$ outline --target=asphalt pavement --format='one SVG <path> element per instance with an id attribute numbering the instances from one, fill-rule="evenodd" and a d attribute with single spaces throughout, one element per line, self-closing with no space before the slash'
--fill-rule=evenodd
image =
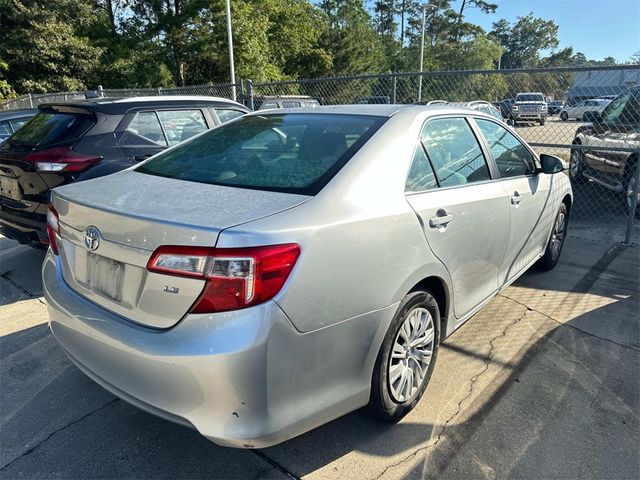
<path id="1" fill-rule="evenodd" d="M 0 237 L 0 479 L 159 478 L 183 479 L 246 478 L 390 479 L 395 478 L 640 478 L 640 247 L 612 246 L 612 242 L 572 235 L 568 237 L 560 264 L 550 273 L 529 272 L 503 292 L 442 344 L 431 383 L 417 408 L 396 425 L 378 422 L 360 410 L 283 444 L 262 451 L 220 448 L 188 429 L 151 416 L 112 396 L 87 378 L 68 361 L 48 331 L 39 267 L 44 254 Z"/>

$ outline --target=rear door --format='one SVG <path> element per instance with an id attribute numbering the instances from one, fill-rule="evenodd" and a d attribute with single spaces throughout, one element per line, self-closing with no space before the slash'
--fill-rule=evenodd
<path id="1" fill-rule="evenodd" d="M 480 118 L 474 118 L 479 130 L 486 140 L 490 154 L 497 168 L 500 178 L 499 183 L 504 188 L 511 217 L 509 240 L 498 278 L 499 287 L 512 280 L 535 260 L 546 245 L 553 215 L 545 215 L 545 208 L 549 201 L 550 176 L 536 173 L 536 165 L 533 153 L 510 131 L 492 120 Z"/>
<path id="2" fill-rule="evenodd" d="M 407 199 L 419 218 L 427 241 L 432 251 L 442 262 L 449 272 L 453 283 L 455 317 L 462 318 L 498 290 L 498 274 L 507 245 L 510 228 L 510 213 L 505 191 L 498 182 L 491 181 L 493 176 L 477 137 L 469 121 L 463 117 L 441 117 L 428 120 L 423 128 L 407 183 Z"/>

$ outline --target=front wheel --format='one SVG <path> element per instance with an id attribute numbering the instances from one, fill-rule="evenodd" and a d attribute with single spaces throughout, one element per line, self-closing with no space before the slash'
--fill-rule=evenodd
<path id="1" fill-rule="evenodd" d="M 584 156 L 581 150 L 572 149 L 570 154 L 569 169 L 569 176 L 572 184 L 579 185 L 585 182 L 586 178 L 584 177 L 585 167 L 585 163 Z"/>
<path id="2" fill-rule="evenodd" d="M 569 117 L 567 112 L 564 111 L 560 113 L 560 117 L 561 121 L 568 121 Z"/>
<path id="3" fill-rule="evenodd" d="M 540 126 L 541 126 L 545 125 L 546 119 L 546 117 L 542 117 L 539 121 Z"/>
<path id="4" fill-rule="evenodd" d="M 631 165 L 628 169 L 629 173 L 625 176 L 624 185 L 624 193 L 625 211 L 630 214 L 631 210 L 635 185 L 636 169 L 635 165 Z M 634 214 L 636 217 L 640 216 L 640 192 L 636 192 L 637 200 L 636 206 Z"/>
<path id="5" fill-rule="evenodd" d="M 548 271 L 554 268 L 558 263 L 566 236 L 568 224 L 568 211 L 565 204 L 561 202 L 556 218 L 551 236 L 549 240 L 544 254 L 535 265 L 538 270 Z"/>
<path id="6" fill-rule="evenodd" d="M 371 393 L 369 409 L 372 414 L 386 421 L 398 421 L 414 408 L 423 394 L 434 368 L 440 337 L 440 314 L 436 300 L 429 291 L 415 291 L 406 295 L 400 304 L 383 342 L 376 361 L 372 378 Z"/>

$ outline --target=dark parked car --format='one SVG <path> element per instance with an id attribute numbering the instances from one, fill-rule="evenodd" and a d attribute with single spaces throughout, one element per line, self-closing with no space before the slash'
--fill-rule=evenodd
<path id="1" fill-rule="evenodd" d="M 213 97 L 182 96 L 101 99 L 41 105 L 38 114 L 0 146 L 0 232 L 8 237 L 33 246 L 47 245 L 46 216 L 51 189 L 60 185 L 105 175 L 124 169 L 195 135 L 242 115 L 248 111 L 244 106 L 229 100 Z"/>
<path id="2" fill-rule="evenodd" d="M 640 88 L 636 87 L 619 96 L 608 105 L 602 113 L 592 113 L 588 119 L 593 123 L 581 126 L 577 130 L 573 144 L 587 147 L 581 150 L 573 149 L 571 153 L 569 174 L 573 184 L 577 185 L 590 180 L 605 188 L 621 193 L 628 212 L 632 204 L 634 179 L 637 171 L 638 152 L 626 152 L 589 149 L 588 147 L 621 147 L 637 148 L 640 135 Z"/>
<path id="3" fill-rule="evenodd" d="M 38 113 L 38 109 L 23 109 L 17 110 L 0 111 L 0 144 L 2 143 L 26 123 L 30 119 Z"/>
<path id="4" fill-rule="evenodd" d="M 511 106 L 513 103 L 512 99 L 506 99 L 508 100 L 503 100 L 496 102 L 492 103 L 500 112 L 504 120 L 510 117 L 511 110 Z"/>
<path id="5" fill-rule="evenodd" d="M 548 103 L 547 110 L 548 115 L 558 115 L 562 109 L 565 105 L 565 101 L 550 101 L 552 102 Z"/>

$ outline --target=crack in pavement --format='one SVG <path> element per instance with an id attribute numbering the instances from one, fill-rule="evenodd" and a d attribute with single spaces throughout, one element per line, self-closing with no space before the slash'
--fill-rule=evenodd
<path id="1" fill-rule="evenodd" d="M 415 450 L 404 458 L 395 463 L 385 467 L 381 473 L 371 480 L 379 480 L 390 470 L 401 465 L 414 458 L 421 452 L 434 448 L 440 441 L 444 435 L 449 425 L 462 411 L 462 404 L 471 397 L 474 391 L 474 386 L 477 382 L 488 370 L 492 362 L 495 348 L 494 342 L 500 338 L 505 337 L 509 329 L 521 321 L 531 309 L 525 305 L 526 310 L 518 318 L 506 325 L 502 332 L 492 338 L 489 342 L 490 349 L 484 361 L 484 367 L 470 378 L 469 389 L 468 393 L 458 402 L 456 411 L 446 420 L 441 429 L 434 442 L 426 445 Z"/>
<path id="2" fill-rule="evenodd" d="M 249 450 L 257 456 L 267 463 L 273 467 L 268 470 L 275 469 L 284 474 L 288 478 L 292 480 L 300 480 L 300 478 L 288 470 L 282 465 L 278 462 L 274 460 L 261 451 L 254 449 Z"/>
<path id="3" fill-rule="evenodd" d="M 44 439 L 2 467 L 0 468 L 0 472 L 2 472 L 19 460 L 29 455 L 49 440 L 55 435 L 60 432 L 82 421 L 92 415 L 102 410 L 111 405 L 119 400 L 118 398 L 115 398 L 106 404 L 88 413 L 76 420 L 56 430 L 51 433 Z"/>
<path id="4" fill-rule="evenodd" d="M 21 286 L 21 285 L 11 278 L 12 270 L 8 270 L 0 275 L 0 277 L 7 281 L 11 285 L 22 293 L 30 299 L 34 299 L 43 305 L 46 305 L 42 298 L 37 296 L 30 292 L 25 288 Z"/>
<path id="5" fill-rule="evenodd" d="M 524 306 L 546 318 L 547 318 L 557 323 L 561 326 L 567 327 L 573 329 L 586 335 L 607 342 L 614 344 L 622 348 L 628 349 L 636 352 L 640 353 L 640 349 L 634 347 L 630 345 L 620 343 L 605 337 L 602 337 L 598 335 L 582 329 L 576 326 L 562 322 L 554 317 L 539 310 L 528 306 L 524 303 L 518 300 L 508 296 L 501 293 L 497 295 L 506 299 L 514 302 L 522 306 Z"/>

